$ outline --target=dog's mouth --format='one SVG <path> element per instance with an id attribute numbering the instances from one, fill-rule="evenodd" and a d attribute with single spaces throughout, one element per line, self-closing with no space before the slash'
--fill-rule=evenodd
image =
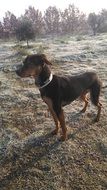
<path id="1" fill-rule="evenodd" d="M 20 77 L 23 78 L 27 78 L 27 77 L 31 78 L 35 78 L 34 74 L 26 72 L 22 72 L 22 70 L 16 70 L 16 74 Z"/>
<path id="2" fill-rule="evenodd" d="M 30 73 L 29 75 L 24 74 L 26 73 L 21 72 L 21 70 L 16 70 L 16 74 L 20 77 L 22 78 L 26 77 L 30 77 Z"/>
<path id="3" fill-rule="evenodd" d="M 21 71 L 17 70 L 15 71 L 18 76 L 20 76 L 20 72 Z"/>

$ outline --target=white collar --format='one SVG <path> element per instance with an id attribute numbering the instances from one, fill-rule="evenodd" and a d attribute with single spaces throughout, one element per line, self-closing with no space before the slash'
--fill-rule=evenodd
<path id="1" fill-rule="evenodd" d="M 49 77 L 44 83 L 44 85 L 40 86 L 39 85 L 39 89 L 41 89 L 45 87 L 51 82 L 53 78 L 53 74 L 51 73 Z"/>

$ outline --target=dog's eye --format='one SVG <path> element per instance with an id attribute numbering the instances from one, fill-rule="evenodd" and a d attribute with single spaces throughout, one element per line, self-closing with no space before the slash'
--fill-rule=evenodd
<path id="1" fill-rule="evenodd" d="M 24 68 L 28 68 L 29 65 L 27 64 L 23 65 L 26 67 Z"/>
<path id="2" fill-rule="evenodd" d="M 33 66 L 33 63 L 30 62 L 29 65 L 32 66 Z"/>
<path id="3" fill-rule="evenodd" d="M 19 69 L 23 67 L 23 64 L 19 64 L 18 66 L 17 64 L 17 69 Z"/>

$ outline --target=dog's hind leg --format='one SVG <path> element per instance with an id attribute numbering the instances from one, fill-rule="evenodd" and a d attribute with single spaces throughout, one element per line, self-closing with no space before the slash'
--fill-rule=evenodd
<path id="1" fill-rule="evenodd" d="M 94 121 L 97 122 L 99 121 L 100 116 L 101 112 L 102 104 L 99 102 L 97 106 L 98 110 L 97 115 Z"/>
<path id="2" fill-rule="evenodd" d="M 98 122 L 100 117 L 102 105 L 99 101 L 99 98 L 101 90 L 102 85 L 101 81 L 97 78 L 96 80 L 92 85 L 90 89 L 91 96 L 91 100 L 94 105 L 97 106 L 98 110 L 97 115 L 94 121 L 97 122 Z"/>
<path id="3" fill-rule="evenodd" d="M 86 97 L 87 92 L 83 93 L 80 97 L 85 103 L 85 104 L 82 110 L 81 109 L 81 113 L 84 113 L 85 112 L 89 102 L 87 96 Z"/>
<path id="4" fill-rule="evenodd" d="M 53 104 L 50 98 L 44 97 L 42 98 L 43 100 L 48 106 L 50 112 L 53 117 L 55 124 L 56 127 L 55 130 L 52 131 L 52 135 L 57 135 L 60 125 L 58 118 L 54 110 L 53 109 Z"/>

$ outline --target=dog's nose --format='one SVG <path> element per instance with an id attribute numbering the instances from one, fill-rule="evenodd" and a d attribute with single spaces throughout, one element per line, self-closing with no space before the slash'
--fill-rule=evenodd
<path id="1" fill-rule="evenodd" d="M 21 71 L 17 70 L 15 71 L 18 76 L 20 75 L 20 72 Z"/>
<path id="2" fill-rule="evenodd" d="M 15 71 L 18 76 L 20 76 L 20 73 L 22 69 L 22 63 L 21 65 L 17 65 L 16 70 Z"/>

